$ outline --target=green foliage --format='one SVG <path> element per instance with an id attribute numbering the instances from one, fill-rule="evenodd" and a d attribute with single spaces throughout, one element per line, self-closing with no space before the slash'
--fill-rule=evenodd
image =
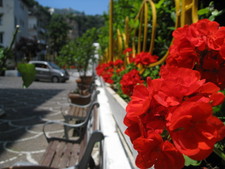
<path id="1" fill-rule="evenodd" d="M 28 88 L 32 83 L 35 79 L 36 72 L 35 67 L 33 64 L 24 63 L 20 63 L 19 65 L 18 63 L 18 70 L 20 73 L 22 77 L 23 82 L 23 86 L 24 88 Z"/>
<path id="2" fill-rule="evenodd" d="M 72 18 L 77 22 L 78 26 L 78 31 L 79 31 L 78 33 L 79 37 L 88 30 L 92 28 L 96 28 L 97 29 L 101 28 L 104 24 L 104 22 L 105 18 L 101 15 L 77 15 Z"/>
<path id="3" fill-rule="evenodd" d="M 203 1 L 200 5 L 201 8 L 198 11 L 199 19 L 202 19 L 207 18 L 212 21 L 214 21 L 216 17 L 221 15 L 221 14 L 225 12 L 225 10 L 222 10 L 220 11 L 216 9 L 215 10 L 214 1 L 211 1 L 205 8 L 205 5 Z"/>
<path id="4" fill-rule="evenodd" d="M 169 1 L 161 0 L 156 0 L 158 1 L 154 1 L 156 6 L 157 14 L 157 26 L 156 31 L 155 48 L 153 52 L 155 54 L 161 57 L 164 56 L 168 49 L 170 45 L 172 38 L 172 31 L 174 30 L 175 22 L 175 5 L 173 0 L 167 0 Z M 143 1 L 141 0 L 135 0 L 131 1 L 127 0 L 116 0 L 114 1 L 113 12 L 113 27 L 114 37 L 116 34 L 117 29 L 122 30 L 120 31 L 124 32 L 125 26 L 125 18 L 128 17 L 129 19 L 129 27 L 133 29 L 137 28 L 140 24 L 139 21 L 135 20 L 135 18 L 137 15 L 140 9 L 141 5 Z M 99 39 L 98 43 L 99 42 L 102 49 L 101 51 L 104 51 L 108 45 L 108 43 L 105 39 L 105 37 L 108 37 L 109 33 L 108 29 L 109 27 L 108 18 L 109 16 L 107 14 L 105 24 L 106 32 L 105 30 Z M 149 24 L 149 28 L 148 29 L 150 35 L 151 33 L 151 19 L 148 20 L 150 20 Z M 150 46 L 150 41 L 151 39 L 149 37 L 147 46 Z M 130 32 L 131 34 L 131 39 L 134 34 L 134 32 Z M 150 17 L 151 15 L 151 8 L 148 9 L 150 9 L 149 14 Z"/>
<path id="5" fill-rule="evenodd" d="M 8 59 L 12 58 L 13 54 L 12 48 L 15 42 L 16 38 L 19 28 L 20 27 L 16 27 L 16 29 L 13 35 L 13 38 L 11 42 L 9 47 L 4 48 L 0 48 L 0 74 L 2 74 L 6 69 L 6 63 L 7 59 Z"/>
<path id="6" fill-rule="evenodd" d="M 157 23 L 156 32 L 155 45 L 153 53 L 158 56 L 162 57 L 165 55 L 169 48 L 172 40 L 172 33 L 175 27 L 175 20 L 176 16 L 175 11 L 175 7 L 174 0 L 166 0 L 168 1 L 163 0 L 159 0 L 155 2 L 156 6 L 157 16 Z"/>
<path id="7" fill-rule="evenodd" d="M 131 19 L 130 19 L 129 23 L 129 27 L 134 29 L 138 28 L 139 24 L 139 20 Z"/>
<path id="8" fill-rule="evenodd" d="M 142 0 L 131 0 L 133 1 L 127 0 L 114 0 L 113 5 L 113 33 L 115 37 L 117 29 L 121 30 L 123 31 L 125 27 L 125 18 L 128 17 L 129 17 L 130 20 L 133 20 L 137 14 L 139 10 Z M 105 14 L 104 17 L 105 22 L 103 27 L 100 29 L 101 33 L 99 34 L 98 41 L 100 45 L 100 55 L 102 55 L 105 51 L 108 46 L 109 26 L 109 14 Z M 135 22 L 135 24 L 134 27 L 136 24 Z"/>
<path id="9" fill-rule="evenodd" d="M 66 66 L 74 65 L 78 70 L 81 76 L 82 72 L 83 73 L 85 77 L 87 72 L 89 64 L 94 62 L 96 61 L 95 54 L 96 50 L 93 44 L 96 40 L 97 36 L 97 30 L 96 28 L 92 28 L 92 29 L 87 30 L 82 36 L 70 42 L 63 46 L 59 53 L 59 56 L 55 59 L 57 60 L 59 65 L 63 66 L 68 65 Z"/>
<path id="10" fill-rule="evenodd" d="M 131 1 L 127 0 L 116 0 L 115 2 L 114 0 L 113 13 L 113 19 L 114 25 L 113 23 L 113 28 L 115 31 L 115 33 L 117 29 L 123 30 L 125 25 L 125 19 L 128 15 L 129 19 L 134 19 L 136 16 L 138 12 L 141 5 L 142 0 L 135 0 Z"/>
<path id="11" fill-rule="evenodd" d="M 104 50 L 108 47 L 109 37 L 108 35 L 107 37 L 108 32 L 108 28 L 109 29 L 106 25 L 105 27 L 101 27 L 99 30 L 98 37 L 98 42 L 100 45 L 99 51 L 98 52 L 101 57 L 104 53 L 106 51 Z"/>
<path id="12" fill-rule="evenodd" d="M 66 67 L 73 66 L 71 65 L 75 66 L 75 62 L 74 58 L 76 54 L 75 49 L 76 51 L 77 45 L 76 47 L 76 43 L 75 41 L 71 41 L 69 42 L 65 45 L 62 48 L 59 53 L 59 56 L 56 57 L 56 60 L 59 66 L 64 67 L 64 66 Z"/>
<path id="13" fill-rule="evenodd" d="M 6 67 L 4 66 L 5 62 L 5 60 L 4 49 L 2 48 L 0 48 L 0 73 L 4 71 L 5 71 Z"/>
<path id="14" fill-rule="evenodd" d="M 156 66 L 154 67 L 150 67 L 146 68 L 142 74 L 143 79 L 147 79 L 147 77 L 151 77 L 151 79 L 155 79 L 159 78 L 159 76 L 160 66 Z"/>
<path id="15" fill-rule="evenodd" d="M 57 56 L 61 49 L 68 41 L 68 32 L 70 28 L 69 24 L 65 21 L 65 16 L 58 14 L 53 14 L 49 24 L 48 26 L 48 30 L 49 42 L 48 42 L 50 50 L 50 53 L 52 53 L 56 52 Z"/>
<path id="16" fill-rule="evenodd" d="M 136 64 L 130 63 L 132 64 L 128 64 L 123 71 L 119 72 L 119 75 L 118 73 L 114 73 L 112 77 L 112 79 L 114 82 L 113 87 L 114 89 L 117 93 L 121 97 L 126 101 L 128 102 L 130 99 L 130 97 L 123 93 L 122 89 L 121 88 L 120 82 L 124 74 L 128 73 L 129 72 L 133 69 L 137 69 L 138 68 L 134 65 Z M 114 72 L 116 72 L 115 70 Z"/>
<path id="17" fill-rule="evenodd" d="M 80 37 L 81 38 L 76 39 L 76 43 L 75 56 L 74 58 L 76 65 L 77 68 L 80 73 L 83 72 L 84 74 L 85 77 L 88 69 L 88 66 L 90 62 L 92 63 L 96 61 L 95 58 L 95 50 L 96 50 L 93 44 L 96 40 L 97 36 L 97 29 L 93 28 L 88 30 Z"/>
<path id="18" fill-rule="evenodd" d="M 185 166 L 199 166 L 201 163 L 201 161 L 197 161 L 192 159 L 187 156 L 184 155 L 185 162 Z"/>

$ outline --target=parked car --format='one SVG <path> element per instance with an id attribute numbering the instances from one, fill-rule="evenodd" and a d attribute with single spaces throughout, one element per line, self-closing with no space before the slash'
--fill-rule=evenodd
<path id="1" fill-rule="evenodd" d="M 62 69 L 58 66 L 55 64 L 51 62 L 43 61 L 30 61 L 29 63 L 33 64 L 35 65 L 36 73 L 36 80 L 49 80 L 55 83 L 60 82 L 66 82 L 64 81 L 69 80 L 69 74 L 66 70 Z"/>

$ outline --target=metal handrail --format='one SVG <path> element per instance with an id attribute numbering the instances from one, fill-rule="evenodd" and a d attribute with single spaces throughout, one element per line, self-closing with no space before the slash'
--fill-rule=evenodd
<path id="1" fill-rule="evenodd" d="M 117 37 L 116 41 L 119 43 L 117 45 L 113 44 L 113 0 L 110 0 L 110 11 L 109 13 L 110 17 L 109 32 L 110 32 L 109 36 L 110 40 L 109 47 L 107 55 L 108 55 L 108 59 L 105 61 L 112 61 L 119 57 L 119 54 L 122 53 L 121 47 L 127 48 L 131 44 L 133 51 L 133 55 L 142 51 L 153 53 L 154 49 L 154 43 L 156 34 L 157 14 L 155 3 L 151 0 L 143 0 L 139 11 L 136 16 L 135 20 L 139 20 L 139 27 L 134 30 L 130 29 L 128 23 L 130 18 L 126 17 L 125 22 L 125 31 L 123 32 L 117 29 Z M 197 12 L 198 8 L 198 0 L 174 0 L 175 2 L 176 15 L 175 28 L 181 27 L 187 24 L 190 24 L 198 21 L 198 16 Z M 151 40 L 150 44 L 149 49 L 147 49 L 148 29 L 148 23 L 149 15 L 148 17 L 149 10 L 149 6 L 151 7 L 152 13 L 151 11 L 152 17 L 152 25 Z M 165 55 L 158 61 L 149 65 L 149 67 L 153 67 L 162 64 L 166 59 L 170 51 L 167 51 Z M 131 31 L 135 31 L 138 35 L 138 42 L 135 42 L 134 37 L 131 41 L 130 35 Z M 117 50 L 118 54 L 117 55 L 113 52 Z M 125 63 L 129 62 L 126 58 Z M 172 38 L 171 45 L 173 41 Z"/>

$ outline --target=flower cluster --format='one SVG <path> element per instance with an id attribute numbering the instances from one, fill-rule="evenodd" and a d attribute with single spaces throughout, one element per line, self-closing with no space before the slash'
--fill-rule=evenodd
<path id="1" fill-rule="evenodd" d="M 141 52 L 134 56 L 130 48 L 125 49 L 124 53 L 129 60 L 130 64 L 126 66 L 122 72 L 117 74 L 121 76 L 119 83 L 124 94 L 128 95 L 130 101 L 125 109 L 127 113 L 124 119 L 124 123 L 127 127 L 125 133 L 129 136 L 134 148 L 138 153 L 136 160 L 136 165 L 141 169 L 153 167 L 156 169 L 180 169 L 184 167 L 185 160 L 185 156 L 198 161 L 206 159 L 212 153 L 215 144 L 225 138 L 225 125 L 215 114 L 213 110 L 215 106 L 221 105 L 224 101 L 225 97 L 219 90 L 225 88 L 225 80 L 224 76 L 225 68 L 225 27 L 220 27 L 218 23 L 204 19 L 196 23 L 179 28 L 173 32 L 174 41 L 169 50 L 169 54 L 165 65 L 161 66 L 159 74 L 159 68 L 154 70 L 149 68 L 149 64 L 156 62 L 159 57 L 146 52 Z M 104 68 L 103 73 L 108 72 Z M 111 66 L 106 66 L 108 70 Z"/>
<path id="2" fill-rule="evenodd" d="M 111 62 L 99 64 L 96 68 L 96 73 L 104 79 L 104 81 L 110 84 L 112 84 L 115 82 L 112 79 L 112 77 L 114 73 L 118 73 L 122 71 L 123 69 L 124 71 L 124 62 L 121 60 L 119 59 L 115 61 L 114 62 L 110 61 Z"/>
<path id="3" fill-rule="evenodd" d="M 130 97 L 132 95 L 133 89 L 137 84 L 145 82 L 142 80 L 145 78 L 140 72 L 144 73 L 143 72 L 142 70 L 146 70 L 149 65 L 150 64 L 156 62 L 158 58 L 159 57 L 148 52 L 141 52 L 135 55 L 135 57 L 132 56 L 132 49 L 130 48 L 128 48 L 123 51 L 123 54 L 127 54 L 126 55 L 129 59 L 130 64 L 134 64 L 135 66 L 135 68 L 124 74 L 123 74 L 122 78 L 120 82 L 121 88 L 124 94 L 125 94 Z"/>
<path id="4" fill-rule="evenodd" d="M 202 77 L 208 81 L 216 83 L 221 89 L 225 88 L 225 80 L 224 76 L 225 66 L 225 27 L 220 27 L 218 23 L 214 21 L 211 21 L 207 19 L 203 19 L 196 23 L 179 28 L 173 32 L 174 39 L 173 44 L 170 48 L 170 52 L 166 63 L 169 65 L 175 65 L 180 67 L 184 67 L 197 70 L 201 73 Z"/>
<path id="5" fill-rule="evenodd" d="M 148 66 L 148 65 L 157 61 L 158 60 L 158 56 L 154 55 L 150 54 L 152 53 L 146 52 L 141 52 L 134 57 L 136 58 L 133 58 L 133 62 L 135 62 L 135 64 L 140 64 L 144 66 Z"/>
<path id="6" fill-rule="evenodd" d="M 125 132 L 130 138 L 134 147 L 138 153 L 136 160 L 136 165 L 141 168 L 148 168 L 154 165 L 155 169 L 167 169 L 165 168 L 179 169 L 184 166 L 184 161 L 183 154 L 195 160 L 200 160 L 204 159 L 212 152 L 214 144 L 225 136 L 225 129 L 224 125 L 217 117 L 213 116 L 212 107 L 221 104 L 224 99 L 224 95 L 218 92 L 220 88 L 210 82 L 206 82 L 200 78 L 200 72 L 186 68 L 181 68 L 169 66 L 163 66 L 160 73 L 161 78 L 152 80 L 149 78 L 147 81 L 147 87 L 143 85 L 137 85 L 134 89 L 132 97 L 126 109 L 127 113 L 124 119 L 124 124 L 128 127 Z"/>
<path id="7" fill-rule="evenodd" d="M 132 69 L 131 71 L 123 75 L 122 80 L 121 78 L 120 85 L 121 83 L 123 93 L 129 96 L 131 96 L 133 92 L 133 88 L 138 84 L 140 84 L 144 82 L 143 79 L 142 81 L 138 71 L 136 69 Z"/>

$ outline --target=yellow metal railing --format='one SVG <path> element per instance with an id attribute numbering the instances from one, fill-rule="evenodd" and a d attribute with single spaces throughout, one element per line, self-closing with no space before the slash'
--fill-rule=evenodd
<path id="1" fill-rule="evenodd" d="M 110 0 L 109 17 L 109 49 L 107 50 L 108 54 L 105 55 L 109 58 L 105 60 L 112 61 L 119 58 L 125 48 L 132 46 L 133 51 L 133 55 L 134 55 L 143 51 L 153 53 L 154 49 L 154 45 L 156 33 L 157 15 L 155 4 L 152 0 L 143 0 L 139 11 L 135 19 L 139 21 L 139 26 L 133 30 L 129 27 L 129 17 L 125 18 L 125 31 L 123 32 L 117 30 L 116 38 L 117 39 L 113 40 L 113 0 Z M 198 7 L 198 0 L 174 0 L 175 2 L 176 15 L 175 28 L 181 27 L 187 24 L 190 24 L 198 21 L 198 17 L 197 13 Z M 162 64 L 166 59 L 168 55 L 168 50 L 167 53 L 158 61 L 154 63 L 149 65 L 151 67 Z M 135 33 L 131 38 L 131 32 L 134 31 Z M 149 25 L 151 25 L 151 31 L 149 29 Z M 150 42 L 150 46 L 146 45 Z M 128 62 L 128 60 L 125 61 Z"/>
<path id="2" fill-rule="evenodd" d="M 147 49 L 148 30 L 148 22 L 150 18 L 149 13 L 149 6 L 151 7 L 152 11 L 152 20 L 151 24 L 152 26 L 151 30 L 152 29 L 150 46 L 148 50 L 151 54 L 153 52 L 154 46 L 154 42 L 156 31 L 157 16 L 156 11 L 155 5 L 152 0 L 144 0 L 142 3 L 141 7 L 138 14 L 137 15 L 135 19 L 138 19 L 139 21 L 139 27 L 137 33 L 138 31 L 138 40 L 137 47 L 136 46 L 136 44 L 134 44 L 134 48 L 138 48 L 137 49 L 137 53 L 140 53 L 142 51 L 146 51 Z"/>
<path id="3" fill-rule="evenodd" d="M 110 0 L 109 11 L 109 48 L 108 52 L 110 53 L 108 53 L 109 61 L 112 61 L 113 59 L 113 0 Z"/>
<path id="4" fill-rule="evenodd" d="M 198 16 L 197 12 L 198 8 L 198 0 L 175 0 L 176 18 L 175 25 L 175 29 L 179 27 L 182 27 L 187 24 L 189 25 L 198 21 Z M 162 64 L 166 59 L 169 53 L 169 51 L 167 51 L 165 55 L 157 62 L 151 64 L 148 66 L 153 67 Z"/>

